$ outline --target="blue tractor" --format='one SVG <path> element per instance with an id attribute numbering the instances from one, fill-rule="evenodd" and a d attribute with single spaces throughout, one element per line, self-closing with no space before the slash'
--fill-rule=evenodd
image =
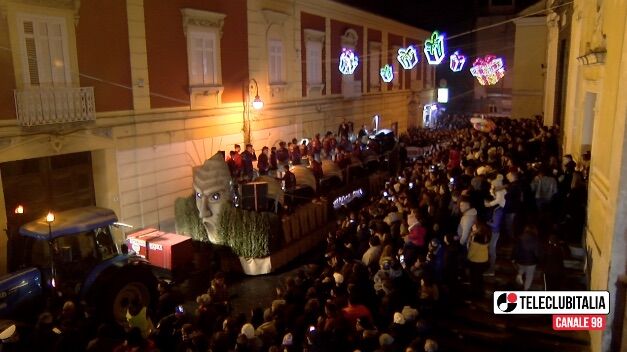
<path id="1" fill-rule="evenodd" d="M 113 232 L 119 230 L 115 213 L 111 210 L 92 206 L 74 209 L 58 213 L 55 217 L 33 221 L 22 226 L 19 231 L 24 240 L 25 246 L 22 269 L 0 278 L 0 318 L 22 319 L 35 314 L 49 301 L 71 299 L 84 302 L 89 306 L 102 318 L 122 322 L 126 320 L 127 310 L 130 304 L 137 304 L 152 309 L 158 300 L 157 281 L 149 264 L 143 259 L 118 246 L 114 241 Z"/>

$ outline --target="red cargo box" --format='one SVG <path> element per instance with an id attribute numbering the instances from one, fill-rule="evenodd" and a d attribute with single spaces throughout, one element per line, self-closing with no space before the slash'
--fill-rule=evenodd
<path id="1" fill-rule="evenodd" d="M 193 257 L 192 239 L 189 237 L 172 233 L 168 233 L 156 230 L 157 229 L 147 228 L 127 236 L 127 241 L 130 249 L 131 249 L 141 256 L 145 258 L 154 266 L 170 270 L 183 267 L 191 261 Z M 148 246 L 148 251 L 145 250 Z"/>

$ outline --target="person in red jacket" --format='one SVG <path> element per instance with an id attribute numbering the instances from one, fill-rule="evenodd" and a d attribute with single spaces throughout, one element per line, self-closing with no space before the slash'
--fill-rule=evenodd
<path id="1" fill-rule="evenodd" d="M 235 168 L 236 172 L 235 173 L 238 177 L 242 174 L 243 170 L 243 162 L 240 154 L 241 148 L 239 144 L 235 144 L 234 146 L 234 150 L 235 152 L 231 157 L 233 161 Z"/>
<path id="2" fill-rule="evenodd" d="M 405 259 L 408 264 L 409 265 L 413 264 L 414 259 L 418 256 L 425 255 L 426 251 L 426 236 L 427 232 L 425 227 L 421 223 L 417 209 L 413 209 L 408 218 L 408 234 L 405 238 L 405 245 L 404 247 Z"/>

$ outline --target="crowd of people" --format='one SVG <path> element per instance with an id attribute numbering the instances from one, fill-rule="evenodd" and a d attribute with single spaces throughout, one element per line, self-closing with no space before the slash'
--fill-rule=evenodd
<path id="1" fill-rule="evenodd" d="M 226 158 L 232 177 L 240 182 L 252 181 L 256 176 L 265 175 L 270 175 L 282 178 L 288 173 L 291 166 L 305 164 L 310 167 L 318 180 L 324 177 L 321 164 L 323 160 L 333 160 L 341 170 L 351 164 L 351 159 L 361 160 L 368 155 L 375 155 L 383 150 L 380 142 L 369 138 L 372 134 L 364 124 L 357 133 L 353 133 L 353 124 L 344 120 L 339 126 L 337 134 L 329 130 L 322 136 L 318 133 L 310 139 L 304 138 L 300 142 L 295 138 L 288 142 L 279 141 L 277 146 L 263 146 L 258 156 L 252 144 L 247 144 L 243 153 L 239 144 L 235 144 L 233 149 Z"/>
<path id="2" fill-rule="evenodd" d="M 305 266 L 278 286 L 272 305 L 252 308 L 249 314 L 232 315 L 224 274 L 216 274 L 205 293 L 197 297 L 195 311 L 186 311 L 172 288 L 165 282 L 160 283 L 159 309 L 150 317 L 144 308 L 129 312 L 129 326 L 125 335 L 114 325 L 100 325 L 95 340 L 81 339 L 89 351 L 289 351 L 438 351 L 438 316 L 460 302 L 478 302 L 490 295 L 484 288 L 484 279 L 506 269 L 500 263 L 513 263 L 516 269 L 511 281 L 511 289 L 566 289 L 569 285 L 563 279 L 564 242 L 578 243 L 582 237 L 586 208 L 586 165 L 577 165 L 568 154 L 560 158 L 555 128 L 545 127 L 534 120 L 499 119 L 495 130 L 489 133 L 476 131 L 467 123 L 433 130 L 411 129 L 400 137 L 400 155 L 407 146 L 431 146 L 426 154 L 403 162 L 397 174 L 392 174 L 381 191 L 358 204 L 349 204 L 339 213 L 336 230 L 328 234 L 324 256 L 318 263 Z M 292 144 L 286 151 L 276 150 L 276 164 L 304 147 L 313 159 L 333 156 L 320 140 L 318 153 L 316 138 L 309 144 Z M 58 319 L 71 327 L 81 326 L 74 307 Z M 498 260 L 499 249 L 505 244 L 513 246 L 512 257 Z M 545 280 L 539 280 L 536 270 L 541 265 Z M 52 316 L 46 316 L 40 324 L 52 323 Z M 240 171 L 247 177 L 250 170 L 246 165 Z"/>

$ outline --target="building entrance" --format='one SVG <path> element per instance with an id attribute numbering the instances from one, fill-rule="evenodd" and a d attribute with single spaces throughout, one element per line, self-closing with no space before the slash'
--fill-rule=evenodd
<path id="1" fill-rule="evenodd" d="M 0 164 L 0 173 L 2 177 L 2 185 L 4 194 L 7 219 L 7 235 L 9 240 L 7 246 L 7 264 L 9 270 L 14 270 L 18 264 L 17 259 L 22 255 L 18 232 L 19 227 L 25 223 L 45 216 L 48 211 L 57 212 L 83 206 L 95 205 L 95 197 L 92 170 L 91 152 L 80 152 L 55 156 L 6 162 Z M 22 214 L 18 214 L 14 211 L 19 204 L 24 210 Z"/>

